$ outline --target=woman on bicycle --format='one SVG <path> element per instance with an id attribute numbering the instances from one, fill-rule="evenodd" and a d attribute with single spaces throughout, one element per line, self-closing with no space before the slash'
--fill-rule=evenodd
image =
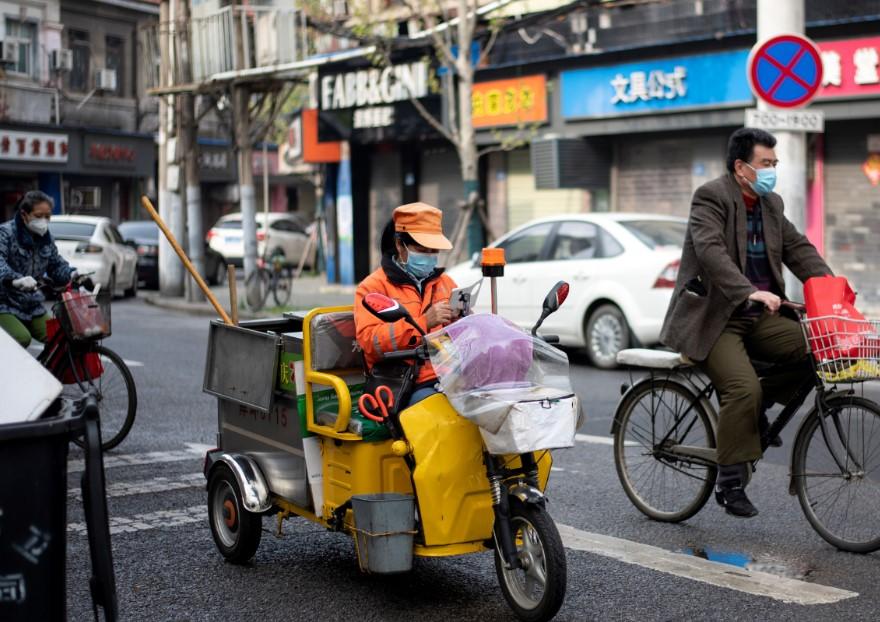
<path id="1" fill-rule="evenodd" d="M 76 270 L 61 257 L 48 229 L 53 205 L 53 199 L 41 191 L 29 191 L 18 201 L 14 218 L 0 226 L 0 327 L 24 347 L 28 346 L 32 337 L 42 343 L 46 338 L 46 310 L 42 304 L 45 299 L 38 286 L 38 280 L 47 274 L 55 283 L 66 283 L 76 278 Z M 91 280 L 85 279 L 87 288 L 91 289 Z"/>
<path id="2" fill-rule="evenodd" d="M 378 292 L 396 300 L 407 309 L 418 324 L 427 331 L 447 325 L 454 320 L 449 300 L 456 283 L 437 266 L 439 251 L 452 249 L 452 243 L 442 234 L 442 211 L 424 203 L 413 203 L 396 208 L 382 235 L 381 246 L 382 254 L 381 267 L 366 278 L 357 289 L 354 310 L 358 344 L 363 349 L 368 368 L 381 361 L 385 353 L 413 347 L 419 340 L 419 333 L 403 320 L 390 324 L 377 319 L 362 306 L 362 300 L 369 293 Z M 421 368 L 410 402 L 410 406 L 435 392 L 436 375 L 430 364 L 426 364 Z"/>

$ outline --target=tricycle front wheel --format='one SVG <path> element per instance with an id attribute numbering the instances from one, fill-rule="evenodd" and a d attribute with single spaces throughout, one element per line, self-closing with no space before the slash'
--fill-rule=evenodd
<path id="1" fill-rule="evenodd" d="M 241 501 L 242 497 L 238 483 L 230 469 L 222 464 L 217 466 L 210 477 L 208 489 L 208 505 L 210 526 L 214 540 L 218 549 L 227 561 L 237 564 L 244 564 L 254 556 L 261 540 L 262 530 L 262 516 L 246 511 Z"/>
<path id="2" fill-rule="evenodd" d="M 495 552 L 495 565 L 499 583 L 506 600 L 519 619 L 528 622 L 540 622 L 552 619 L 561 607 L 566 592 L 567 572 L 566 558 L 562 541 L 554 522 L 544 508 L 538 505 L 525 504 L 515 499 L 510 500 L 510 520 L 521 568 L 507 569 L 498 546 Z"/>

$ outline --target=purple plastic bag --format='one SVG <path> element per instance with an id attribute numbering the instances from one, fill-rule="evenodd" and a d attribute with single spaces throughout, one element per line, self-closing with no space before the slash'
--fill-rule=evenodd
<path id="1" fill-rule="evenodd" d="M 498 315 L 486 314 L 466 316 L 444 329 L 451 340 L 459 362 L 460 389 L 465 390 L 484 387 L 505 383 L 515 383 L 525 381 L 533 360 L 533 347 L 532 338 L 509 321 Z"/>

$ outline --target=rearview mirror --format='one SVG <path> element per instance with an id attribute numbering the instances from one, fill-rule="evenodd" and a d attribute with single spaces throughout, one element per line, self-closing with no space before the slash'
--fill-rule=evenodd
<path id="1" fill-rule="evenodd" d="M 570 288 L 569 284 L 564 281 L 560 281 L 553 287 L 545 299 L 543 305 L 543 309 L 548 315 L 558 310 L 558 309 L 567 298 Z"/>
<path id="2" fill-rule="evenodd" d="M 384 322 L 392 323 L 403 319 L 416 328 L 420 333 L 424 335 L 424 331 L 414 320 L 407 309 L 396 300 L 377 292 L 366 294 L 362 301 L 363 306 L 373 315 Z"/>

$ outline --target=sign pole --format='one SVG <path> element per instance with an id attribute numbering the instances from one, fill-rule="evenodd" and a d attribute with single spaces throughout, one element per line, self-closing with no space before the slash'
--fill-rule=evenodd
<path id="1" fill-rule="evenodd" d="M 807 150 L 806 133 L 802 131 L 781 130 L 773 133 L 777 140 L 776 153 L 780 162 L 778 179 L 775 192 L 783 198 L 786 208 L 785 215 L 801 233 L 805 231 L 807 220 L 806 208 L 807 204 Z M 805 12 L 804 0 L 757 0 L 757 39 L 762 41 L 781 34 L 804 34 L 805 29 L 804 16 Z M 787 269 L 785 273 L 786 291 L 789 297 L 795 300 L 803 300 L 802 285 Z M 760 111 L 774 108 L 759 97 L 756 105 Z"/>

